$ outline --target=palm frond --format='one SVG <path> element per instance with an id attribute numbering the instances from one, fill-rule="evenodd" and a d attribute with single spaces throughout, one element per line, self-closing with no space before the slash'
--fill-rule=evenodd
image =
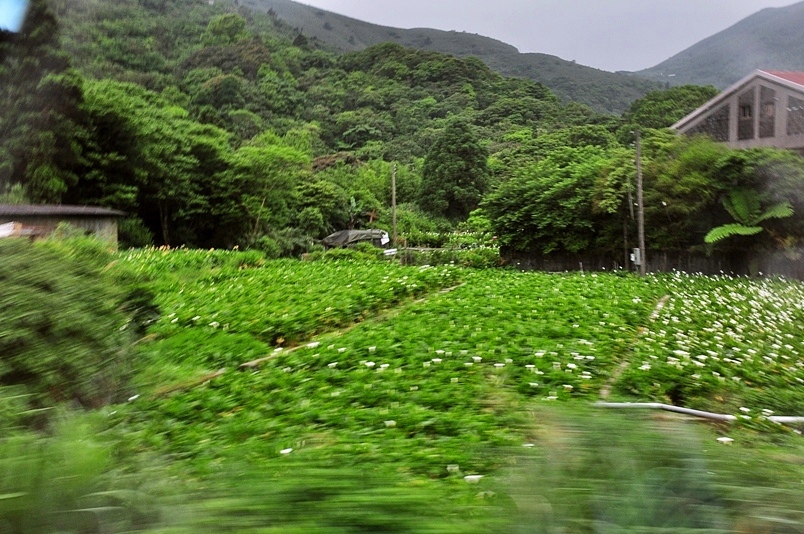
<path id="1" fill-rule="evenodd" d="M 766 209 L 753 223 L 756 224 L 768 219 L 779 218 L 784 218 L 792 216 L 794 212 L 792 205 L 786 201 L 774 205 Z"/>
<path id="2" fill-rule="evenodd" d="M 714 243 L 723 239 L 736 235 L 749 236 L 759 234 L 764 228 L 757 226 L 748 226 L 736 223 L 731 223 L 714 228 L 708 232 L 704 238 L 704 241 L 709 244 Z"/>
<path id="3" fill-rule="evenodd" d="M 753 219 L 759 215 L 760 211 L 760 205 L 759 200 L 755 192 L 744 189 L 735 189 L 730 192 L 728 196 L 723 201 L 723 206 L 732 217 L 738 222 L 747 225 L 753 224 Z"/>

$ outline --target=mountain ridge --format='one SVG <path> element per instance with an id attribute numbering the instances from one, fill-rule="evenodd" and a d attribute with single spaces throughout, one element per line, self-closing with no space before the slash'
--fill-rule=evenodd
<path id="1" fill-rule="evenodd" d="M 722 90 L 756 69 L 787 70 L 804 70 L 804 41 L 801 30 L 804 25 L 804 1 L 783 7 L 773 7 L 765 8 L 743 19 L 726 29 L 702 40 L 655 66 L 630 73 L 637 77 L 678 85 L 684 84 L 713 85 Z"/>

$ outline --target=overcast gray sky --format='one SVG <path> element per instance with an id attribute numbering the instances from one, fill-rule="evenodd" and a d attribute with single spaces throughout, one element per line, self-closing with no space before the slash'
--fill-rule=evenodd
<path id="1" fill-rule="evenodd" d="M 446 30 L 466 31 L 494 38 L 515 46 L 521 52 L 537 52 L 550 54 L 585 65 L 609 71 L 624 70 L 638 70 L 653 66 L 701 40 L 729 27 L 744 18 L 764 8 L 792 5 L 797 0 L 298 0 L 303 3 L 371 23 L 401 28 L 425 27 Z"/>

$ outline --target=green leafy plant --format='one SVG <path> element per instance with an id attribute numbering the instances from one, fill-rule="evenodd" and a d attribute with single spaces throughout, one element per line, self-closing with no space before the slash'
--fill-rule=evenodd
<path id="1" fill-rule="evenodd" d="M 1 240 L 0 245 L 0 329 L 0 386 L 15 386 L 23 388 L 30 413 L 24 419 L 30 423 L 43 424 L 47 410 L 62 402 L 74 402 L 86 407 L 97 407 L 123 395 L 125 378 L 128 371 L 127 350 L 130 343 L 128 318 L 117 309 L 124 300 L 124 293 L 115 288 L 109 279 L 101 275 L 99 266 L 95 263 L 97 250 L 89 246 L 84 248 L 74 257 L 20 240 Z"/>
<path id="2" fill-rule="evenodd" d="M 746 189 L 734 189 L 723 201 L 723 206 L 736 222 L 723 225 L 710 230 L 704 238 L 705 242 L 711 244 L 733 236 L 752 236 L 761 233 L 764 228 L 759 224 L 769 219 L 787 218 L 793 215 L 793 208 L 789 202 L 782 202 L 763 208 L 757 193 Z"/>

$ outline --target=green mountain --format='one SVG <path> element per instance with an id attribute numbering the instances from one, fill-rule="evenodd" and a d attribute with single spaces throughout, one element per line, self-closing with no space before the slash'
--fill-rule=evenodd
<path id="1" fill-rule="evenodd" d="M 654 67 L 633 73 L 640 77 L 673 84 L 713 85 L 719 88 L 725 88 L 756 69 L 789 70 L 804 70 L 804 42 L 802 31 L 804 24 L 804 1 L 781 8 L 766 8 L 746 18 L 727 29 L 697 43 Z"/>
<path id="2" fill-rule="evenodd" d="M 634 100 L 659 87 L 656 83 L 623 74 L 613 73 L 581 65 L 551 55 L 534 53 L 520 53 L 515 47 L 494 39 L 471 33 L 420 28 L 402 29 L 368 23 L 289 0 L 235 0 L 236 5 L 258 12 L 271 14 L 277 21 L 292 28 L 323 45 L 337 51 L 358 51 L 379 43 L 390 42 L 417 49 L 445 53 L 460 57 L 475 56 L 495 71 L 505 76 L 521 77 L 540 82 L 549 88 L 564 101 L 584 103 L 599 112 L 619 114 L 627 109 Z"/>

